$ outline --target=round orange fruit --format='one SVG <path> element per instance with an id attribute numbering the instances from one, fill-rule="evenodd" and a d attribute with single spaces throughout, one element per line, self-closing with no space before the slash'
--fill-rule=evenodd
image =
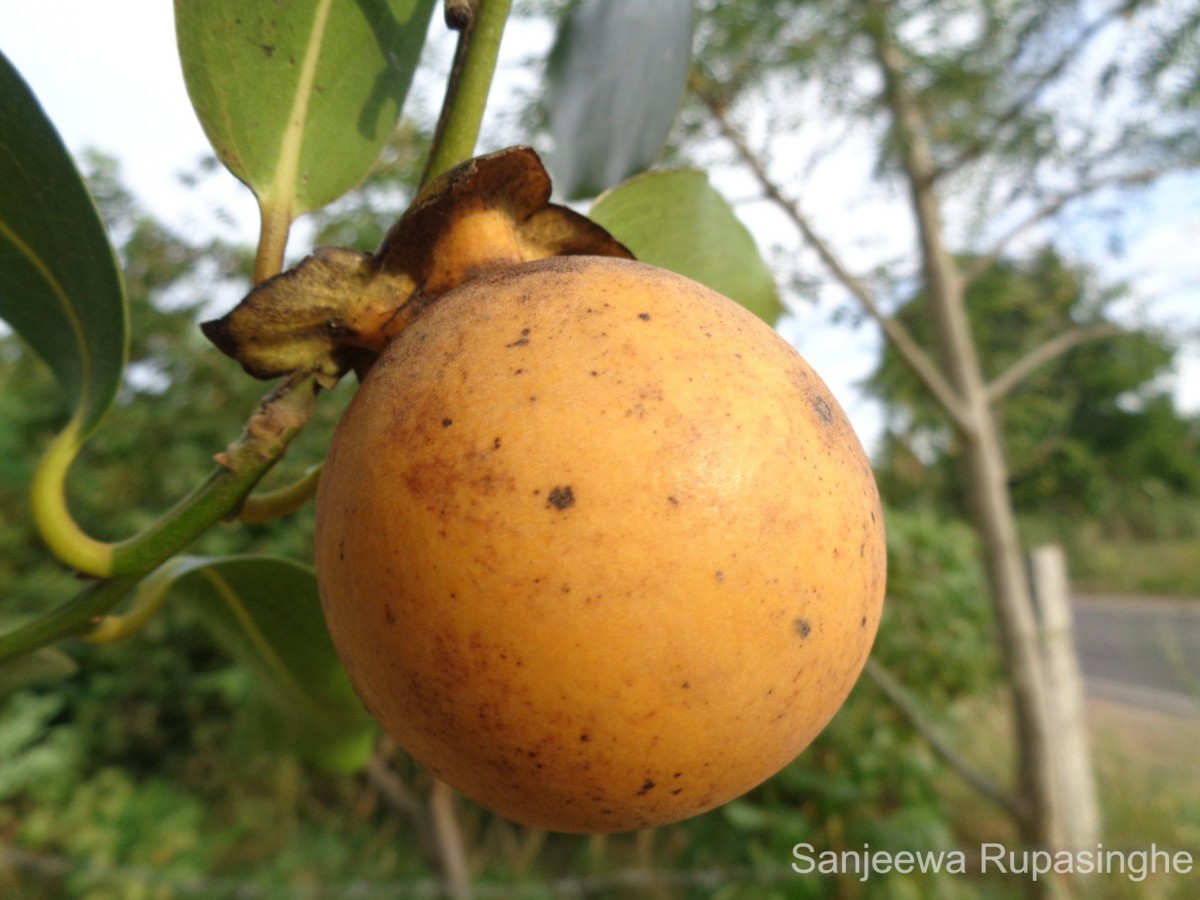
<path id="1" fill-rule="evenodd" d="M 386 347 L 354 398 L 333 440 L 317 498 L 316 565 L 324 610 L 335 645 L 364 704 L 403 748 L 435 775 L 484 806 L 518 823 L 567 832 L 615 832 L 669 823 L 710 809 L 755 787 L 796 757 L 836 713 L 862 669 L 880 619 L 886 575 L 882 513 L 869 463 L 841 408 L 806 362 L 764 323 L 725 297 L 683 277 L 641 263 L 600 257 L 557 257 L 486 273 L 442 295 Z"/>

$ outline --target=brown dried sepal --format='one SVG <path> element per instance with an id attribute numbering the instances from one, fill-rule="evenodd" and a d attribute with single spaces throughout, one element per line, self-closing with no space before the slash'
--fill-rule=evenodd
<path id="1" fill-rule="evenodd" d="M 486 272 L 553 255 L 633 256 L 628 250 L 594 222 L 568 208 L 549 203 L 552 183 L 536 152 L 528 147 L 514 147 L 467 161 L 432 182 L 385 237 L 374 255 L 341 248 L 320 248 L 291 269 L 256 286 L 227 316 L 201 324 L 204 334 L 221 350 L 239 361 L 249 374 L 265 380 L 298 371 L 313 372 L 329 388 L 349 369 L 363 375 L 390 339 L 398 335 L 436 296 Z"/>

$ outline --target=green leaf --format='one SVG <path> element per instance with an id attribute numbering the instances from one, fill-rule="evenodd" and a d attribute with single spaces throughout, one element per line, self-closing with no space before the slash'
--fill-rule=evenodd
<path id="1" fill-rule="evenodd" d="M 0 318 L 4 319 L 50 367 L 75 410 L 71 442 L 76 448 L 93 430 L 111 404 L 120 383 L 127 353 L 128 329 L 124 286 L 112 246 L 90 193 L 57 132 L 30 89 L 6 57 L 0 54 Z"/>
<path id="2" fill-rule="evenodd" d="M 661 0 L 646 4 L 617 0 L 585 0 L 572 8 L 561 24 L 548 64 L 547 106 L 554 151 L 549 163 L 557 190 L 570 199 L 592 196 L 647 168 L 656 159 L 676 117 L 688 75 L 691 45 L 693 6 L 691 0 Z"/>
<path id="3" fill-rule="evenodd" d="M 175 0 L 177 43 L 190 99 L 212 146 L 225 165 L 254 191 L 264 208 L 285 208 L 289 218 L 329 203 L 363 180 L 395 127 L 423 46 L 435 0 Z"/>
<path id="4" fill-rule="evenodd" d="M 58 649 L 50 647 L 44 647 L 30 653 L 0 663 L 0 698 L 16 690 L 49 681 L 57 680 L 68 677 L 78 671 L 78 666 L 72 658 Z"/>
<path id="5" fill-rule="evenodd" d="M 333 773 L 348 773 L 360 770 L 371 754 L 378 728 L 359 702 L 338 659 L 323 620 L 315 577 L 309 568 L 290 561 L 264 557 L 243 556 L 219 558 L 177 557 L 144 582 L 141 591 L 168 591 L 183 598 L 226 651 L 253 673 L 255 689 L 272 711 L 280 738 L 316 766 Z"/>
<path id="6" fill-rule="evenodd" d="M 781 307 L 774 278 L 760 255 L 754 239 L 725 199 L 710 185 L 704 172 L 688 169 L 651 172 L 638 176 L 597 198 L 588 215 L 630 249 L 639 260 L 682 274 L 706 285 L 741 304 L 772 325 L 778 319 Z"/>

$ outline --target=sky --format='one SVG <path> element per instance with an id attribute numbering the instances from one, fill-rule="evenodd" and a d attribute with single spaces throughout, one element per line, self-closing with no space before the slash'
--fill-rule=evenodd
<path id="1" fill-rule="evenodd" d="M 180 173 L 192 172 L 209 147 L 188 103 L 174 43 L 172 4 L 166 0 L 122 0 L 113 4 L 85 0 L 0 0 L 0 48 L 23 74 L 74 155 L 92 147 L 118 157 L 126 181 L 147 210 L 179 230 L 239 238 L 250 244 L 256 238 L 257 214 L 251 193 L 225 173 L 205 180 L 203 192 L 183 186 Z M 1186 327 L 1200 331 L 1200 195 L 1196 179 L 1167 183 L 1136 201 L 1126 212 L 1127 249 L 1120 261 L 1106 260 L 1109 272 L 1132 281 L 1145 304 L 1127 311 L 1131 321 L 1141 315 L 1180 334 Z M 872 370 L 880 343 L 874 327 L 851 328 L 831 320 L 831 305 L 800 305 L 780 329 L 831 387 L 869 448 L 882 428 L 882 412 L 856 386 Z M 852 233 L 873 222 L 879 235 L 895 235 L 897 229 L 873 214 L 868 201 L 848 202 L 837 193 L 848 179 L 823 178 L 805 198 L 826 209 L 819 220 L 833 234 Z M 522 61 L 545 53 L 549 32 L 509 27 L 494 90 L 500 93 L 530 86 Z M 432 50 L 427 50 L 414 94 L 436 97 L 451 47 L 435 11 Z M 1174 385 L 1181 407 L 1200 412 L 1200 335 L 1186 344 Z M 764 248 L 779 244 L 778 236 L 791 228 L 764 204 L 740 203 L 736 207 Z M 714 173 L 714 182 L 732 201 L 753 194 L 753 185 Z M 1105 236 L 1098 227 L 1094 235 L 1080 228 L 1081 254 L 1100 253 Z M 485 121 L 480 151 L 494 149 L 504 126 Z M 304 255 L 303 230 L 295 232 L 289 256 Z M 882 240 L 868 231 L 860 243 Z M 233 217 L 225 220 L 214 213 L 219 207 Z M 792 252 L 785 241 L 779 252 Z"/>

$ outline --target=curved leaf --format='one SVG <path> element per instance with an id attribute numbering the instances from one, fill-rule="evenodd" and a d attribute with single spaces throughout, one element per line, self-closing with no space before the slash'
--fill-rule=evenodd
<path id="1" fill-rule="evenodd" d="M 293 216 L 328 204 L 364 179 L 398 120 L 425 38 L 435 0 L 175 0 L 177 41 L 188 94 L 209 140 L 223 163 L 255 192 L 263 206 L 283 207 Z"/>
<path id="2" fill-rule="evenodd" d="M 72 442 L 77 447 L 98 423 L 110 405 L 119 386 L 127 354 L 128 328 L 123 280 L 105 227 L 87 188 L 57 132 L 29 88 L 8 60 L 0 53 L 0 318 L 4 319 L 50 367 L 76 411 Z"/>
<path id="3" fill-rule="evenodd" d="M 263 557 L 244 556 L 219 558 L 177 557 L 144 582 L 139 591 L 169 592 L 181 596 L 227 652 L 254 674 L 254 686 L 273 714 L 277 735 L 312 763 L 330 772 L 347 773 L 361 769 L 371 754 L 378 728 L 360 704 L 338 659 L 324 623 L 314 575 L 309 568 L 286 560 Z"/>
<path id="4" fill-rule="evenodd" d="M 754 239 L 725 199 L 710 185 L 704 172 L 688 169 L 647 172 L 598 197 L 588 215 L 631 250 L 639 260 L 677 272 L 706 285 L 741 304 L 772 325 L 782 311 L 774 278 L 761 257 Z"/>
<path id="5" fill-rule="evenodd" d="M 673 124 L 687 80 L 691 50 L 693 0 L 659 0 L 647 4 L 616 0 L 585 0 L 573 7 L 562 22 L 550 55 L 547 76 L 547 100 L 550 130 L 554 141 L 554 153 L 550 160 L 556 188 L 570 199 L 592 196 L 653 164 Z"/>

